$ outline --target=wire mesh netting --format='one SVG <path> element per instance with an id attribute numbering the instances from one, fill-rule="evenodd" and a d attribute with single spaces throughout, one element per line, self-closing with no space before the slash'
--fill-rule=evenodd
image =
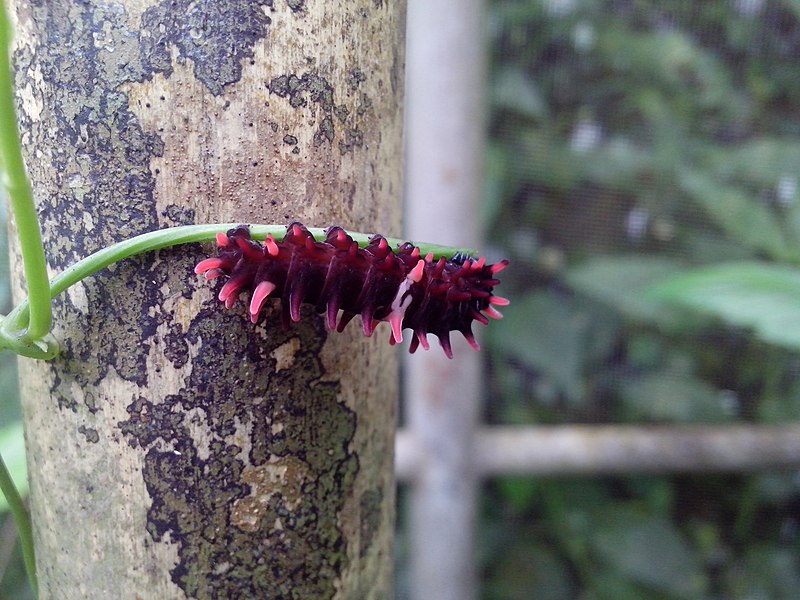
<path id="1" fill-rule="evenodd" d="M 800 1 L 710 0 L 701 2 L 625 0 L 488 0 L 486 8 L 490 61 L 488 174 L 482 214 L 496 258 L 510 257 L 501 293 L 512 298 L 504 319 L 487 329 L 486 424 L 758 425 L 800 423 L 800 201 Z M 481 597 L 488 599 L 708 599 L 795 598 L 800 587 L 800 473 L 775 470 L 744 474 L 566 477 L 500 476 L 487 481 L 483 490 L 477 552 L 481 573 Z M 0 597 L 25 598 L 22 565 L 13 550 L 13 531 L 6 513 L 0 532 Z M 18 427 L 12 442 L 21 448 L 18 411 L 3 408 L 0 425 Z M 0 382 L 12 391 L 14 368 L 0 363 Z M 409 575 L 401 566 L 397 597 L 406 598 Z M 400 532 L 401 551 L 408 534 Z"/>

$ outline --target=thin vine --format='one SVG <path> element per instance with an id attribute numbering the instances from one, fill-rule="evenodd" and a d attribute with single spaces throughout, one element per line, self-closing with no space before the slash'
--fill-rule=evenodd
<path id="1" fill-rule="evenodd" d="M 0 13 L 0 164 L 3 168 L 3 179 L 19 234 L 24 274 L 30 301 L 30 318 L 26 330 L 19 333 L 21 340 L 27 342 L 43 338 L 51 331 L 52 316 L 45 253 L 31 186 L 25 170 L 17 127 L 10 56 L 12 34 L 10 21 L 3 3 Z"/>
<path id="2" fill-rule="evenodd" d="M 0 0 L 0 166 L 3 183 L 7 191 L 20 236 L 24 272 L 30 298 L 30 315 L 28 327 L 14 343 L 27 344 L 34 339 L 43 339 L 49 335 L 52 319 L 51 305 L 45 255 L 31 187 L 23 162 L 15 112 L 10 52 L 11 48 L 12 31 L 4 1 Z M 17 526 L 26 571 L 32 591 L 38 598 L 38 583 L 36 574 L 35 555 L 30 515 L 1 456 L 0 458 L 0 488 L 8 502 Z"/>
<path id="3" fill-rule="evenodd" d="M 24 565 L 28 579 L 34 594 L 38 595 L 38 587 L 36 575 L 35 557 L 32 534 L 32 526 L 30 516 L 24 502 L 15 485 L 3 458 L 0 455 L 0 487 L 7 501 L 19 533 L 23 556 Z"/>

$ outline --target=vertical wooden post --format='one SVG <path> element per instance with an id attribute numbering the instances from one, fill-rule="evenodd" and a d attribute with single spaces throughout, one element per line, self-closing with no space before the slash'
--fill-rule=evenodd
<path id="1" fill-rule="evenodd" d="M 212 288 L 192 275 L 192 265 L 212 248 L 187 247 L 129 260 L 74 287 L 57 301 L 55 333 L 64 350 L 51 364 L 22 360 L 21 376 L 31 480 L 32 505 L 42 598 L 385 598 L 390 595 L 394 494 L 392 463 L 396 389 L 396 349 L 388 348 L 386 330 L 364 340 L 357 327 L 331 336 L 312 310 L 287 332 L 280 327 L 280 307 L 272 307 L 265 324 L 250 325 L 244 307 L 227 312 L 214 300 Z M 57 271 L 99 248 L 129 236 L 165 226 L 207 222 L 285 222 L 296 219 L 311 225 L 339 224 L 350 229 L 399 232 L 404 3 L 367 0 L 310 3 L 303 0 L 142 0 L 66 2 L 11 2 L 17 30 L 15 60 L 21 130 L 52 269 Z"/>
<path id="2" fill-rule="evenodd" d="M 483 5 L 479 0 L 427 0 L 409 4 L 407 188 L 408 236 L 420 239 L 436 239 L 448 243 L 480 247 L 479 220 L 484 130 L 483 106 L 484 80 Z M 481 360 L 464 341 L 453 335 L 455 359 L 449 362 L 443 355 L 411 356 L 406 366 L 408 428 L 420 465 L 411 482 L 411 564 L 413 597 L 417 600 L 470 600 L 478 597 L 474 560 L 474 537 L 479 480 L 472 457 L 473 437 L 478 420 L 481 391 Z"/>

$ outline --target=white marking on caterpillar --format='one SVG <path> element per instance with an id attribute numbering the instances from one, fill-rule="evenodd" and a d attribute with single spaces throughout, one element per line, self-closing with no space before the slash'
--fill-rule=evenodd
<path id="1" fill-rule="evenodd" d="M 391 305 L 391 311 L 386 320 L 390 323 L 394 339 L 398 343 L 402 342 L 402 325 L 405 313 L 412 302 L 412 298 L 409 292 L 413 285 L 421 281 L 424 270 L 425 260 L 419 260 L 415 266 L 408 274 L 399 286 Z"/>

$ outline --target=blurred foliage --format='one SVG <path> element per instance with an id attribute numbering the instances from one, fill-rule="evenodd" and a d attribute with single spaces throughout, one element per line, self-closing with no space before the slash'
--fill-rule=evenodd
<path id="1" fill-rule="evenodd" d="M 506 318 L 486 330 L 491 347 L 488 419 L 496 423 L 781 423 L 800 419 L 800 10 L 800 2 L 757 0 L 491 0 L 487 5 L 491 55 L 490 124 L 484 215 L 497 252 L 512 259 L 502 286 L 513 303 L 503 311 Z M 800 587 L 800 473 L 737 475 L 563 479 L 502 478 L 486 485 L 483 533 L 484 597 L 488 599 L 557 598 L 606 599 L 795 598 Z"/>

